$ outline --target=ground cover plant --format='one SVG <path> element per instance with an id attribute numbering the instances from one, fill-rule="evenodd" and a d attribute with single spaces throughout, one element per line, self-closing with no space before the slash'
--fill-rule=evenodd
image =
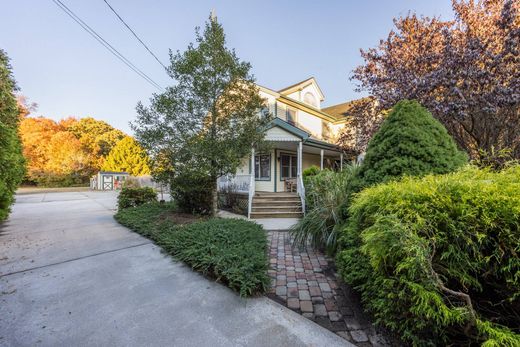
<path id="1" fill-rule="evenodd" d="M 520 166 L 514 166 L 499 172 L 469 167 L 454 173 L 443 175 L 430 175 L 423 178 L 407 177 L 398 182 L 394 181 L 368 188 L 357 195 L 350 207 L 349 223 L 342 233 L 340 242 L 342 251 L 338 253 L 336 261 L 342 278 L 361 293 L 364 305 L 375 317 L 377 322 L 397 332 L 402 339 L 417 346 L 458 345 L 481 344 L 485 346 L 520 346 L 520 257 Z"/>
<path id="2" fill-rule="evenodd" d="M 267 237 L 261 226 L 246 220 L 211 218 L 176 212 L 174 204 L 169 203 L 165 204 L 151 203 L 137 207 L 120 210 L 115 216 L 117 221 L 142 235 L 151 239 L 168 253 L 189 265 L 194 269 L 223 283 L 243 296 L 249 296 L 264 292 L 268 288 L 270 281 L 268 276 Z"/>

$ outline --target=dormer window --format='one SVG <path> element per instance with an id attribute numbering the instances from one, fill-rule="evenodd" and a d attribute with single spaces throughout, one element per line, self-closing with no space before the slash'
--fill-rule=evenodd
<path id="1" fill-rule="evenodd" d="M 316 107 L 318 106 L 317 103 L 315 96 L 312 93 L 308 92 L 304 94 L 304 102 L 312 106 Z"/>

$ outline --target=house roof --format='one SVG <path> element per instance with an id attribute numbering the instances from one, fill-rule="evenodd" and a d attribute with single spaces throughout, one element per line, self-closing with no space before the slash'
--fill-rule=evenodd
<path id="1" fill-rule="evenodd" d="M 320 100 L 323 101 L 324 99 L 324 95 L 321 89 L 317 83 L 314 77 L 311 77 L 307 79 L 299 82 L 292 85 L 279 90 L 278 93 L 286 95 L 298 90 L 302 89 L 311 84 L 314 84 L 320 95 Z"/>
<path id="2" fill-rule="evenodd" d="M 322 107 L 322 111 L 338 119 L 347 117 L 353 113 L 355 108 L 360 105 L 367 102 L 371 101 L 373 99 L 370 97 L 365 97 L 363 98 L 357 99 L 327 107 L 323 108 Z"/>
<path id="3" fill-rule="evenodd" d="M 271 121 L 268 126 L 267 130 L 275 127 L 279 127 L 288 132 L 302 139 L 302 142 L 305 144 L 320 148 L 329 150 L 340 151 L 340 147 L 334 144 L 329 143 L 312 138 L 310 134 L 303 130 L 297 127 L 292 125 L 285 121 L 277 117 Z"/>

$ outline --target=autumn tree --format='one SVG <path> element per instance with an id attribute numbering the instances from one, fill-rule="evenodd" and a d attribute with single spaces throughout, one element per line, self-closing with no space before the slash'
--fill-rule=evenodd
<path id="1" fill-rule="evenodd" d="M 25 162 L 22 153 L 21 143 L 18 135 L 19 117 L 21 112 L 14 94 L 17 88 L 6 53 L 0 49 L 0 221 L 6 220 L 10 207 L 13 202 L 13 198 L 16 188 L 23 179 L 25 168 Z"/>
<path id="2" fill-rule="evenodd" d="M 181 198 L 193 192 L 193 187 L 200 187 L 198 194 L 211 193 L 211 213 L 216 214 L 217 196 L 217 177 L 231 173 L 235 173 L 243 158 L 249 154 L 252 147 L 263 139 L 262 128 L 269 121 L 269 117 L 261 118 L 258 111 L 262 108 L 263 102 L 250 72 L 251 64 L 239 60 L 234 51 L 227 48 L 223 27 L 213 18 L 206 22 L 203 33 L 196 31 L 196 44 L 190 44 L 185 52 L 171 53 L 168 73 L 178 84 L 167 88 L 166 92 L 153 96 L 149 108 L 139 104 L 137 109 L 139 116 L 133 125 L 137 138 L 154 157 L 159 153 L 168 153 L 171 157 L 171 163 L 174 169 L 173 179 L 178 179 L 178 184 L 172 184 L 173 188 L 190 188 L 179 191 Z"/>
<path id="3" fill-rule="evenodd" d="M 47 160 L 44 167 L 44 171 L 47 175 L 46 179 L 48 184 L 54 181 L 62 181 L 67 184 L 84 183 L 85 177 L 89 178 L 90 168 L 89 153 L 83 150 L 81 142 L 71 133 L 66 131 L 59 131 L 52 136 L 46 147 Z"/>
<path id="4" fill-rule="evenodd" d="M 73 117 L 68 117 L 57 122 L 51 119 L 43 117 L 29 117 L 25 115 L 20 124 L 20 133 L 23 144 L 23 152 L 28 164 L 27 181 L 48 185 L 68 185 L 74 183 L 84 183 L 88 181 L 89 177 L 100 169 L 104 162 L 105 158 L 118 141 L 127 136 L 121 131 L 114 128 L 105 122 L 89 118 L 78 119 Z"/>
<path id="5" fill-rule="evenodd" d="M 400 100 L 415 99 L 427 108 L 443 123 L 459 145 L 475 158 L 493 150 L 510 149 L 515 158 L 520 158 L 520 94 L 518 90 L 520 83 L 520 2 L 511 0 L 475 1 L 453 0 L 454 21 L 443 21 L 437 18 L 421 17 L 414 14 L 394 19 L 395 29 L 391 31 L 387 39 L 381 41 L 378 47 L 360 51 L 365 63 L 356 68 L 352 78 L 360 82 L 358 90 L 367 90 L 377 99 L 381 110 L 388 109 Z"/>
<path id="6" fill-rule="evenodd" d="M 138 176 L 150 174 L 149 162 L 147 154 L 135 139 L 129 136 L 127 136 L 121 140 L 114 146 L 105 160 L 102 169 L 108 171 L 126 172 L 133 176 Z"/>
<path id="7" fill-rule="evenodd" d="M 50 119 L 42 117 L 24 117 L 20 124 L 20 134 L 23 145 L 23 154 L 27 161 L 27 177 L 29 181 L 38 181 L 45 176 L 46 165 L 48 161 L 47 149 L 51 139 L 60 129 L 59 125 L 54 121 Z"/>

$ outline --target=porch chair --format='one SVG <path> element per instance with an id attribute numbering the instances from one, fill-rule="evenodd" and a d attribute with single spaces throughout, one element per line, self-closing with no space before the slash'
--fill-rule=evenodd
<path id="1" fill-rule="evenodd" d="M 297 183 L 295 178 L 290 178 L 292 179 L 285 179 L 285 192 L 297 192 Z"/>

